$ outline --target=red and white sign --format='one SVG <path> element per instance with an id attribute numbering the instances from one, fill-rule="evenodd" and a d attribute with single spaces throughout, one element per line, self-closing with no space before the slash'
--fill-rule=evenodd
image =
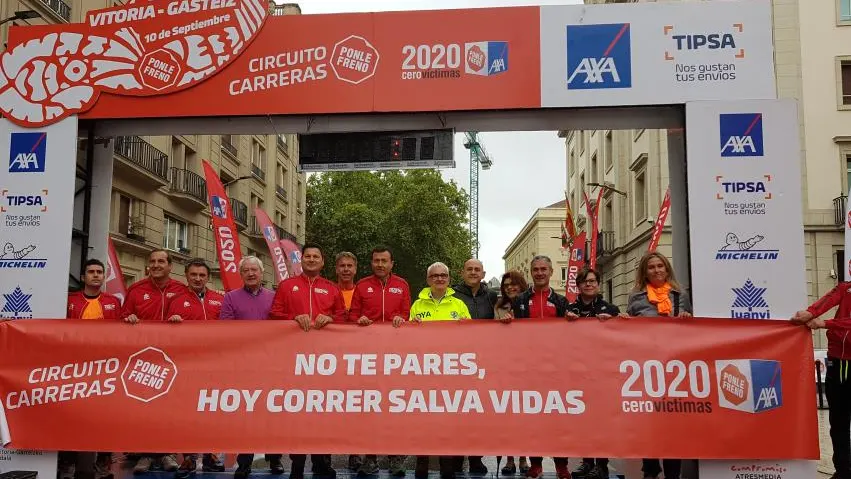
<path id="1" fill-rule="evenodd" d="M 107 269 L 107 275 L 104 290 L 107 293 L 117 297 L 122 305 L 126 296 L 126 286 L 123 275 L 111 237 L 108 237 L 108 244 Z"/>
<path id="2" fill-rule="evenodd" d="M 286 279 L 290 276 L 287 266 L 287 257 L 283 248 L 279 243 L 279 240 L 275 226 L 265 211 L 258 207 L 255 210 L 258 226 L 260 227 L 275 266 L 276 279 L 278 283 Z"/>
<path id="3" fill-rule="evenodd" d="M 208 161 L 204 160 L 202 164 L 204 170 L 208 194 L 208 203 L 210 210 L 222 283 L 225 290 L 228 291 L 242 287 L 242 280 L 237 267 L 242 257 L 238 233 L 232 213 L 230 200 L 218 175 Z"/>
<path id="4" fill-rule="evenodd" d="M 163 396 L 168 393 L 178 372 L 177 367 L 165 352 L 157 348 L 148 347 L 130 356 L 122 373 L 121 378 L 124 390 L 128 397 L 144 402 L 148 402 Z"/>
<path id="5" fill-rule="evenodd" d="M 656 250 L 662 234 L 667 216 L 670 209 L 670 186 L 666 191 L 664 198 L 661 204 L 659 213 L 656 219 L 648 248 L 648 252 L 652 252 Z"/>

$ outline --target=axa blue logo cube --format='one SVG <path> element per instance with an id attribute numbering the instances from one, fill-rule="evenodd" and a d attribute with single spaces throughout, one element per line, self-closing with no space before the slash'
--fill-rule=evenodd
<path id="1" fill-rule="evenodd" d="M 763 115 L 759 113 L 736 113 L 734 114 L 723 114 L 719 115 L 720 129 L 720 145 L 722 157 L 760 157 L 764 155 L 763 138 Z"/>
<path id="2" fill-rule="evenodd" d="M 610 24 L 570 25 L 566 26 L 567 59 L 567 90 L 632 88 L 630 23 L 626 23 Z"/>
<path id="3" fill-rule="evenodd" d="M 759 413 L 782 407 L 783 402 L 782 391 L 782 370 L 780 361 L 769 360 L 737 359 L 735 360 L 717 360 L 715 364 L 719 403 L 719 407 L 750 413 Z"/>
<path id="4" fill-rule="evenodd" d="M 12 132 L 10 142 L 10 152 L 8 173 L 43 173 L 45 169 L 47 134 L 46 132 Z"/>
<path id="5" fill-rule="evenodd" d="M 469 74 L 488 76 L 499 74 L 508 71 L 509 64 L 508 59 L 509 45 L 507 41 L 483 41 L 479 42 L 471 42 L 465 44 L 465 72 Z"/>

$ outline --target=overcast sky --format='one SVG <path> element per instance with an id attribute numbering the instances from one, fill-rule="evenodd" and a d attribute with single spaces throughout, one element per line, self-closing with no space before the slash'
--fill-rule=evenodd
<path id="1" fill-rule="evenodd" d="M 479 227 L 480 257 L 487 273 L 486 280 L 504 273 L 504 263 L 502 258 L 509 243 L 519 232 L 537 208 L 549 205 L 564 198 L 566 167 L 564 141 L 554 132 L 502 132 L 498 133 L 481 133 L 480 140 L 495 163 L 490 170 L 479 172 Z M 563 0 L 559 1 L 539 0 L 524 1 L 510 0 L 352 0 L 345 1 L 327 0 L 302 0 L 297 2 L 301 7 L 303 14 L 324 13 L 465 8 L 534 5 L 551 5 L 581 3 L 583 1 Z M 469 191 L 469 153 L 463 146 L 463 132 L 456 135 L 455 159 L 456 169 L 442 170 L 445 178 L 456 180 L 465 190 Z"/>

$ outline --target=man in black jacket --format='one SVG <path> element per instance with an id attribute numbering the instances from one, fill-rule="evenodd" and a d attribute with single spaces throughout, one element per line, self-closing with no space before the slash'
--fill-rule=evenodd
<path id="1" fill-rule="evenodd" d="M 494 307 L 499 293 L 490 289 L 484 281 L 485 272 L 482 263 L 478 259 L 472 258 L 465 262 L 462 272 L 463 283 L 454 286 L 455 296 L 465 303 L 472 319 L 491 319 L 495 317 Z M 487 474 L 488 470 L 483 463 L 481 456 L 469 456 L 469 473 L 474 474 Z"/>

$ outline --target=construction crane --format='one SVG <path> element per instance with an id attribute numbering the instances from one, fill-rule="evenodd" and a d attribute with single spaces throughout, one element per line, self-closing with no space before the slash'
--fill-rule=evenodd
<path id="1" fill-rule="evenodd" d="M 479 175 L 479 165 L 484 170 L 488 170 L 492 165 L 492 160 L 484 148 L 479 141 L 478 132 L 473 131 L 469 132 L 465 132 L 465 138 L 464 147 L 470 150 L 470 173 L 469 228 L 472 239 L 472 257 L 477 259 L 479 250 L 478 233 L 478 197 Z"/>

